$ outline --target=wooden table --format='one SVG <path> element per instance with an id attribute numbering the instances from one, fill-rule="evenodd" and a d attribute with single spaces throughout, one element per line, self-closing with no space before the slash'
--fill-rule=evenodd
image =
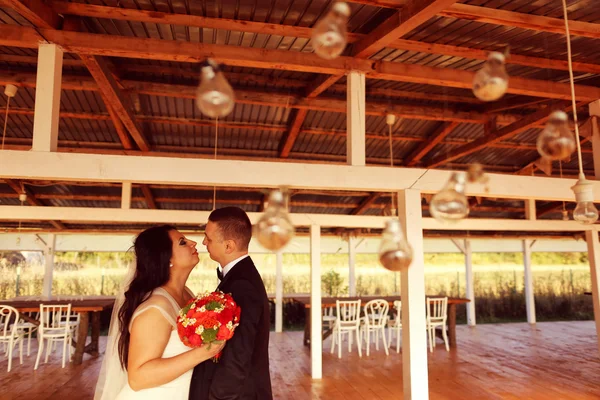
<path id="1" fill-rule="evenodd" d="M 450 347 L 456 347 L 456 304 L 467 304 L 471 300 L 464 298 L 456 298 L 448 297 L 448 337 Z M 395 300 L 401 300 L 401 296 L 364 296 L 360 297 L 322 297 L 322 308 L 336 307 L 336 300 L 356 300 L 361 299 L 361 308 L 369 301 L 377 299 L 383 299 L 389 302 L 391 308 Z M 291 299 L 305 305 L 305 316 L 304 344 L 308 346 L 310 342 L 310 331 L 311 327 L 310 308 L 310 297 L 306 296 L 296 296 Z M 332 334 L 332 329 L 327 329 L 323 334 L 323 341 Z M 429 298 L 438 298 L 442 296 L 426 296 Z"/>
<path id="2" fill-rule="evenodd" d="M 71 304 L 71 311 L 76 312 L 81 314 L 80 323 L 77 335 L 77 340 L 73 339 L 73 345 L 76 349 L 71 361 L 77 365 L 82 364 L 83 354 L 87 353 L 95 357 L 98 357 L 98 346 L 100 331 L 100 313 L 104 310 L 112 308 L 116 298 L 107 296 L 97 297 L 79 298 L 59 297 L 54 296 L 48 299 L 43 299 L 39 297 L 33 298 L 17 298 L 7 301 L 1 301 L 0 304 L 10 306 L 18 310 L 22 319 L 36 325 L 40 324 L 39 320 L 30 317 L 23 313 L 30 312 L 39 312 L 40 308 L 40 304 L 49 305 L 54 305 Z M 91 341 L 87 346 L 86 343 L 90 319 L 91 314 Z"/>

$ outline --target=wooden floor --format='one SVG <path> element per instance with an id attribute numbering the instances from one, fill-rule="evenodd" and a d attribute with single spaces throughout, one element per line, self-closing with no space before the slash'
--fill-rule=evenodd
<path id="1" fill-rule="evenodd" d="M 583 400 L 600 399 L 600 355 L 597 348 L 594 322 L 592 321 L 539 323 L 534 327 L 524 324 L 507 324 L 481 325 L 475 328 L 457 327 L 458 349 L 447 353 L 439 341 L 433 354 L 429 354 L 429 383 L 431 399 L 545 399 L 571 399 Z M 313 382 L 309 376 L 310 364 L 308 349 L 302 345 L 302 331 L 271 335 L 271 373 L 275 399 L 326 399 L 330 400 L 375 399 L 402 399 L 402 371 L 401 354 L 391 353 L 387 358 L 383 352 L 372 351 L 371 356 L 360 359 L 355 352 L 349 356 L 344 352 L 341 360 L 329 354 L 331 339 L 324 343 L 324 380 Z M 60 368 L 58 351 L 34 373 L 35 350 L 32 355 L 26 358 L 23 365 L 18 365 L 18 358 L 13 359 L 13 371 L 6 373 L 7 359 L 0 361 L 0 399 L 36 400 L 47 399 L 92 399 L 101 359 L 84 358 L 83 365 Z"/>

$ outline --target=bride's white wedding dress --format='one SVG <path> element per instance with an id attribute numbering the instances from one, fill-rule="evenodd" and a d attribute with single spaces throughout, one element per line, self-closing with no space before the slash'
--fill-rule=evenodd
<path id="1" fill-rule="evenodd" d="M 162 355 L 162 358 L 170 358 L 191 350 L 181 342 L 176 329 L 176 320 L 180 308 L 176 301 L 171 297 L 167 291 L 161 288 L 157 288 L 148 300 L 138 307 L 133 316 L 131 323 L 138 316 L 147 310 L 153 308 L 159 310 L 161 313 L 173 327 L 169 340 Z M 193 369 L 191 369 L 182 375 L 170 382 L 157 387 L 140 390 L 136 392 L 127 383 L 120 392 L 115 400 L 135 400 L 139 399 L 150 400 L 164 400 L 162 399 L 184 400 L 188 399 Z M 168 301 L 170 308 L 164 300 L 165 297 Z M 188 292 L 192 295 L 188 288 Z"/>

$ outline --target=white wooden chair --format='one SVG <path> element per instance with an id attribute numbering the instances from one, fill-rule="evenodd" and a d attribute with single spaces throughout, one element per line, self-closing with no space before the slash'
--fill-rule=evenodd
<path id="1" fill-rule="evenodd" d="M 323 307 L 322 319 L 323 323 L 327 325 L 329 329 L 332 329 L 334 324 L 337 317 L 334 314 L 334 307 L 325 307 L 324 309 Z"/>
<path id="2" fill-rule="evenodd" d="M 337 342 L 338 346 L 338 357 L 341 358 L 342 335 L 348 334 L 348 351 L 351 352 L 352 344 L 352 334 L 356 334 L 356 339 L 359 356 L 362 357 L 360 334 L 360 315 L 361 299 L 354 301 L 344 301 L 336 300 L 337 319 L 334 323 L 331 351 L 333 355 L 335 348 Z"/>
<path id="3" fill-rule="evenodd" d="M 397 300 L 393 302 L 396 313 L 396 318 L 388 320 L 388 345 L 391 346 L 393 333 L 396 335 L 396 349 L 398 354 L 400 351 L 400 345 L 402 324 L 401 315 L 401 300 Z"/>
<path id="4" fill-rule="evenodd" d="M 67 348 L 69 353 L 69 360 L 71 356 L 71 337 L 72 331 L 69 323 L 71 315 L 71 304 L 65 305 L 48 305 L 40 304 L 40 325 L 38 329 L 38 336 L 39 348 L 34 369 L 37 370 L 44 346 L 44 342 L 47 341 L 47 345 L 45 362 L 47 362 L 54 342 L 63 342 L 63 348 L 62 367 L 65 368 Z"/>
<path id="5" fill-rule="evenodd" d="M 5 354 L 8 358 L 8 372 L 11 372 L 13 351 L 14 348 L 18 343 L 19 347 L 20 365 L 23 363 L 23 342 L 24 336 L 23 331 L 18 330 L 19 313 L 15 308 L 8 306 L 0 305 L 0 341 L 4 346 L 5 350 Z"/>
<path id="6" fill-rule="evenodd" d="M 379 350 L 379 337 L 381 336 L 386 355 L 389 355 L 388 348 L 388 344 L 386 339 L 385 330 L 388 318 L 389 305 L 388 301 L 381 299 L 376 299 L 368 302 L 364 307 L 364 312 L 363 323 L 361 326 L 361 338 L 365 338 L 366 342 L 366 353 L 368 357 L 370 353 L 371 334 L 375 335 L 375 342 L 376 350 Z"/>
<path id="7" fill-rule="evenodd" d="M 447 321 L 447 304 L 448 298 L 444 297 L 442 298 L 427 298 L 426 320 L 426 324 L 428 335 L 430 352 L 432 352 L 436 344 L 436 340 L 435 331 L 436 327 L 441 327 L 446 350 L 449 351 L 449 346 L 448 342 L 446 325 Z"/>
<path id="8" fill-rule="evenodd" d="M 17 326 L 19 330 L 23 332 L 24 336 L 27 336 L 27 356 L 30 356 L 31 346 L 31 341 L 32 333 L 36 331 L 39 328 L 36 324 L 22 320 L 20 320 Z M 26 314 L 34 319 L 39 320 L 39 312 L 29 312 Z"/>

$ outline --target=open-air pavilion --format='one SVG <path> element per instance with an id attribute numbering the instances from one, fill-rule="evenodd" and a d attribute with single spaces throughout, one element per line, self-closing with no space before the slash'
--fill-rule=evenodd
<path id="1" fill-rule="evenodd" d="M 444 372 L 437 371 L 427 350 L 423 254 L 428 246 L 456 246 L 465 253 L 467 273 L 473 240 L 484 240 L 488 249 L 508 238 L 523 251 L 528 322 L 535 325 L 530 258 L 537 245 L 556 241 L 568 251 L 581 251 L 581 240 L 586 240 L 590 263 L 596 335 L 593 342 L 569 343 L 571 335 L 548 327 L 564 346 L 551 361 L 575 364 L 584 356 L 586 372 L 561 381 L 564 390 L 552 389 L 555 398 L 593 398 L 598 395 L 587 372 L 597 370 L 600 347 L 600 247 L 597 224 L 587 225 L 561 218 L 575 206 L 572 188 L 579 174 L 577 154 L 551 168 L 541 162 L 535 143 L 550 114 L 556 110 L 573 111 L 561 1 L 358 0 L 350 2 L 348 46 L 342 55 L 329 61 L 314 54 L 310 39 L 315 22 L 324 16 L 331 4 L 324 1 L 116 1 L 94 2 L 0 0 L 0 84 L 17 86 L 15 97 L 0 96 L 0 105 L 7 115 L 0 153 L 0 242 L 5 250 L 20 236 L 23 246 L 42 247 L 46 256 L 44 295 L 51 296 L 53 254 L 65 240 L 75 249 L 88 234 L 114 245 L 118 235 L 130 235 L 158 222 L 175 224 L 185 233 L 200 235 L 211 209 L 232 204 L 244 208 L 254 223 L 261 217 L 268 191 L 285 185 L 291 192 L 289 213 L 303 247 L 311 249 L 311 287 L 321 287 L 321 254 L 331 236 L 347 236 L 351 255 L 362 236 L 376 240 L 388 219 L 392 202 L 415 254 L 410 268 L 401 272 L 402 320 L 402 355 L 392 361 L 370 360 L 393 383 L 378 398 L 426 399 L 431 398 L 545 398 L 544 385 L 529 386 L 526 392 L 504 392 L 489 379 L 445 393 L 439 381 L 460 380 L 450 360 Z M 583 171 L 590 180 L 600 176 L 600 135 L 597 119 L 600 114 L 600 11 L 593 0 L 568 0 Z M 297 355 L 299 365 L 289 369 L 297 378 L 277 376 L 276 385 L 298 378 L 306 392 L 276 392 L 288 399 L 326 396 L 331 381 L 341 386 L 335 396 L 344 396 L 340 374 L 359 381 L 370 375 L 358 362 L 338 366 L 322 349 L 321 292 L 313 289 L 310 295 L 311 323 L 310 352 Z M 445 185 L 453 171 L 464 171 L 474 162 L 482 163 L 490 182 L 467 184 L 470 216 L 450 226 L 430 217 L 431 197 Z M 204 116 L 195 105 L 200 63 L 209 57 L 223 64 L 223 72 L 235 91 L 236 105 L 232 113 L 219 121 Z M 471 92 L 473 78 L 491 51 L 503 51 L 510 46 L 506 68 L 511 79 L 503 99 L 485 104 Z M 275 366 L 284 367 L 283 349 L 289 332 L 273 337 Z M 374 398 L 366 382 L 345 398 Z M 487 344 L 460 327 L 472 349 Z M 490 361 L 483 350 L 469 362 L 482 365 Z M 501 335 L 512 348 L 505 357 L 518 354 L 519 344 Z M 572 325 L 575 336 L 578 329 L 593 335 L 592 325 Z M 534 380 L 539 378 L 534 367 L 519 371 Z M 281 311 L 282 286 L 278 282 L 275 302 Z M 593 182 L 594 202 L 600 201 L 600 184 Z M 515 335 L 530 347 L 537 344 L 531 337 Z M 473 290 L 472 276 L 467 279 L 467 294 Z M 505 372 L 515 365 L 505 360 Z M 279 256 L 278 272 L 285 273 Z M 18 376 L 31 380 L 30 371 Z M 18 380 L 10 389 L 19 392 Z"/>

